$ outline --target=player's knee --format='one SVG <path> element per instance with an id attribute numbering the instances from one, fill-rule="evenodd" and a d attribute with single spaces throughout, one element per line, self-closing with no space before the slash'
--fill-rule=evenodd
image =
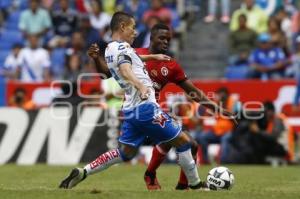
<path id="1" fill-rule="evenodd" d="M 183 152 L 188 150 L 191 149 L 191 145 L 192 147 L 191 142 L 186 142 L 188 143 L 185 143 L 177 147 L 176 148 L 176 152 Z"/>
<path id="2" fill-rule="evenodd" d="M 122 145 L 119 148 L 119 150 L 121 157 L 124 162 L 129 161 L 133 159 L 137 153 L 138 150 L 136 150 L 138 149 L 127 145 L 120 144 Z"/>

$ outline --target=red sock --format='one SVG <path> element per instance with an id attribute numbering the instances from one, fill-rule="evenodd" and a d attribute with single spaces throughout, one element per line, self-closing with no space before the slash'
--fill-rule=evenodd
<path id="1" fill-rule="evenodd" d="M 180 175 L 178 183 L 187 185 L 188 183 L 187 177 L 186 176 L 183 170 L 181 168 Z"/>
<path id="2" fill-rule="evenodd" d="M 153 146 L 152 156 L 149 164 L 147 170 L 149 172 L 155 172 L 156 170 L 164 160 L 166 155 L 166 153 L 164 153 L 161 149 L 160 152 L 157 148 L 157 146 L 155 146 L 154 148 Z"/>

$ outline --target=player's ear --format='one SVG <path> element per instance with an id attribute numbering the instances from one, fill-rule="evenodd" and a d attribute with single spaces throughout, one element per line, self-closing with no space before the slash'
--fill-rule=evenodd
<path id="1" fill-rule="evenodd" d="M 121 32 L 124 32 L 126 24 L 124 23 L 126 22 L 121 22 L 120 24 L 120 28 Z"/>

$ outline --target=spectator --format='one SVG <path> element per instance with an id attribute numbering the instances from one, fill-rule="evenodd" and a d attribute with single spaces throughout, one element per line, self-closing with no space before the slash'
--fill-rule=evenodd
<path id="1" fill-rule="evenodd" d="M 242 14 L 239 17 L 239 25 L 238 30 L 235 31 L 230 33 L 229 37 L 230 51 L 231 55 L 229 61 L 231 65 L 235 65 L 242 61 L 247 60 L 250 53 L 255 47 L 256 39 L 257 37 L 256 32 L 249 28 L 248 29 L 247 23 L 247 19 L 246 15 Z"/>
<path id="2" fill-rule="evenodd" d="M 48 81 L 49 81 L 51 77 L 50 74 L 50 68 L 51 64 L 48 51 L 46 49 L 39 47 L 39 37 L 36 35 L 29 35 L 28 38 L 29 43 L 29 47 L 27 47 L 21 50 L 19 58 L 20 58 L 20 73 L 21 81 L 31 82 Z"/>
<path id="3" fill-rule="evenodd" d="M 230 154 L 227 163 L 259 164 L 266 163 L 266 157 L 271 156 L 285 158 L 287 154 L 288 144 L 289 140 L 287 134 L 289 133 L 290 129 L 283 114 L 276 114 L 274 106 L 272 102 L 264 102 L 264 109 L 263 113 L 259 113 L 253 116 L 260 119 L 250 119 L 246 118 L 241 121 L 236 130 L 235 130 L 231 139 Z M 259 117 L 259 115 L 263 115 L 263 117 Z"/>
<path id="4" fill-rule="evenodd" d="M 238 28 L 238 18 L 240 15 L 241 14 L 245 14 L 247 17 L 247 23 L 248 27 L 252 29 L 258 33 L 262 33 L 267 31 L 267 25 L 268 17 L 260 7 L 256 6 L 254 0 L 244 0 L 244 2 L 245 4 L 239 9 L 234 12 L 232 18 L 230 25 L 230 30 L 233 31 L 237 30 Z"/>
<path id="5" fill-rule="evenodd" d="M 284 53 L 282 49 L 281 48 L 273 47 L 271 41 L 271 37 L 268 33 L 264 33 L 258 36 L 258 38 L 259 46 L 252 53 L 249 61 L 253 71 L 250 77 L 255 78 L 259 78 L 264 80 L 271 79 L 275 79 L 282 78 L 284 75 L 286 62 L 286 58 Z"/>
<path id="6" fill-rule="evenodd" d="M 100 36 L 99 31 L 92 27 L 88 16 L 83 16 L 80 21 L 79 30 L 79 31 L 84 39 L 85 37 L 85 46 L 88 47 L 94 43 L 98 43 L 98 44 L 100 47 L 100 49 L 105 49 L 106 45 L 106 44 L 102 39 Z"/>
<path id="7" fill-rule="evenodd" d="M 78 78 L 78 77 L 81 73 L 81 67 L 83 64 L 78 54 L 73 54 L 71 55 L 66 57 L 67 61 L 66 62 L 66 69 L 64 73 L 63 78 L 65 80 L 67 80 L 71 82 L 77 82 Z"/>
<path id="8" fill-rule="evenodd" d="M 137 28 L 138 32 L 140 32 L 144 30 L 144 27 L 142 21 L 143 14 L 148 10 L 149 6 L 147 1 L 139 0 L 123 0 L 121 4 L 121 6 L 124 12 L 128 13 L 134 16 L 135 19 L 137 23 Z"/>
<path id="9" fill-rule="evenodd" d="M 284 50 L 286 56 L 288 56 L 288 54 L 287 39 L 284 33 L 281 31 L 280 24 L 275 17 L 270 17 L 268 23 L 268 32 L 271 37 L 271 41 L 274 47 L 276 47 L 280 48 Z"/>
<path id="10" fill-rule="evenodd" d="M 60 45 L 57 44 L 61 44 L 60 46 L 65 46 L 69 40 L 72 34 L 78 27 L 78 19 L 76 11 L 72 10 L 69 6 L 69 0 L 60 0 L 58 5 L 60 5 L 58 10 L 53 11 L 52 16 L 52 21 L 54 29 L 54 31 L 55 37 L 50 40 L 49 45 L 52 47 L 56 47 Z"/>
<path id="11" fill-rule="evenodd" d="M 17 73 L 19 66 L 19 58 L 20 52 L 22 48 L 22 45 L 18 44 L 15 44 L 12 49 L 11 53 L 6 58 L 4 64 L 4 69 L 3 74 L 6 78 L 11 79 L 18 79 L 18 71 Z"/>
<path id="12" fill-rule="evenodd" d="M 281 29 L 285 34 L 287 38 L 291 38 L 292 34 L 291 29 L 292 28 L 291 25 L 291 20 L 287 12 L 284 8 L 282 8 L 277 12 L 276 17 L 276 18 L 279 22 L 281 27 Z"/>
<path id="13" fill-rule="evenodd" d="M 282 5 L 281 0 L 280 1 L 276 0 L 255 0 L 256 4 L 257 5 L 263 9 L 265 13 L 269 16 L 272 16 L 278 7 Z"/>
<path id="14" fill-rule="evenodd" d="M 296 52 L 297 48 L 296 50 L 296 46 L 297 44 L 296 39 L 300 34 L 300 13 L 299 11 L 295 13 L 292 17 L 292 30 L 291 28 L 292 32 L 292 48 L 293 52 Z"/>
<path id="15" fill-rule="evenodd" d="M 109 25 L 111 20 L 111 16 L 108 14 L 104 12 L 103 13 L 101 2 L 97 0 L 92 0 L 91 3 L 92 12 L 90 14 L 90 20 L 92 27 L 98 30 L 101 38 L 104 38 L 106 33 L 109 31 Z"/>
<path id="16" fill-rule="evenodd" d="M 16 88 L 13 95 L 9 100 L 9 106 L 21 108 L 27 110 L 32 110 L 36 108 L 36 106 L 32 100 L 27 96 L 25 89 L 21 88 Z"/>
<path id="17" fill-rule="evenodd" d="M 30 8 L 22 12 L 20 19 L 19 26 L 20 30 L 23 32 L 26 37 L 29 35 L 34 34 L 40 36 L 44 36 L 47 32 L 51 26 L 51 19 L 49 15 L 48 11 L 47 11 L 39 7 L 40 1 L 38 0 L 30 0 Z"/>
<path id="18" fill-rule="evenodd" d="M 107 13 L 112 16 L 116 10 L 117 4 L 119 0 L 101 0 L 103 9 L 104 12 Z"/>
<path id="19" fill-rule="evenodd" d="M 150 39 L 151 31 L 152 27 L 160 22 L 158 17 L 154 16 L 149 16 L 146 22 L 146 26 L 145 30 L 141 32 L 135 40 L 133 44 L 134 47 L 139 48 L 148 48 L 150 44 Z"/>
<path id="20" fill-rule="evenodd" d="M 74 32 L 72 36 L 71 41 L 69 45 L 69 47 L 66 52 L 67 56 L 71 56 L 72 54 L 76 54 L 80 57 L 81 63 L 86 63 L 88 60 L 86 53 L 86 48 L 87 50 L 88 46 L 86 46 L 85 40 L 83 38 L 82 34 L 79 32 Z"/>
<path id="21" fill-rule="evenodd" d="M 215 20 L 216 14 L 216 10 L 218 6 L 217 4 L 217 0 L 209 0 L 208 7 L 208 16 L 205 17 L 204 21 L 207 23 L 213 22 Z M 232 1 L 228 0 L 220 0 L 222 5 L 222 13 L 221 22 L 226 24 L 230 22 L 230 2 Z"/>
<path id="22" fill-rule="evenodd" d="M 299 106 L 300 98 L 300 36 L 298 36 L 296 40 L 297 46 L 297 52 L 294 54 L 293 54 L 291 58 L 292 66 L 294 70 L 296 79 L 297 79 L 297 83 L 296 94 L 294 98 L 293 106 L 293 110 L 296 112 L 299 112 L 300 110 Z"/>
<path id="23" fill-rule="evenodd" d="M 143 16 L 143 20 L 145 24 L 148 20 L 148 18 L 154 16 L 159 18 L 161 22 L 166 24 L 170 27 L 173 27 L 171 26 L 172 18 L 172 14 L 171 10 L 163 6 L 163 1 L 161 0 L 152 0 L 151 3 L 151 9 L 145 12 Z"/>
<path id="24" fill-rule="evenodd" d="M 231 138 L 231 134 L 233 129 L 233 125 L 232 120 L 228 119 L 223 116 L 219 116 L 221 117 L 216 118 L 216 123 L 213 127 L 212 129 L 207 132 L 203 132 L 198 135 L 197 135 L 196 139 L 197 141 L 201 146 L 203 154 L 203 159 L 206 164 L 208 161 L 208 145 L 214 143 L 220 143 L 221 145 L 221 160 L 222 160 L 226 159 L 228 151 L 228 145 L 229 141 L 227 141 Z M 239 108 L 239 103 L 232 95 L 231 97 L 227 88 L 222 87 L 217 90 L 216 95 L 216 100 L 219 105 L 233 113 L 237 112 L 240 107 Z"/>
<path id="25" fill-rule="evenodd" d="M 42 0 L 41 3 L 43 8 L 47 9 L 47 10 L 51 11 L 52 7 L 53 9 L 53 5 L 55 1 L 56 0 Z"/>

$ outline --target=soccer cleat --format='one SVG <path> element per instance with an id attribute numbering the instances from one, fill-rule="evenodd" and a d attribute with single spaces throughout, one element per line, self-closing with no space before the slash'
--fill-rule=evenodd
<path id="1" fill-rule="evenodd" d="M 198 190 L 209 191 L 210 190 L 206 182 L 204 181 L 200 181 L 197 185 L 193 186 L 189 185 L 191 186 L 188 187 L 194 190 Z"/>
<path id="2" fill-rule="evenodd" d="M 177 190 L 188 190 L 189 188 L 188 184 L 178 183 L 175 188 Z"/>
<path id="3" fill-rule="evenodd" d="M 146 184 L 147 189 L 150 190 L 160 190 L 161 188 L 161 187 L 156 177 L 156 173 L 154 172 L 150 172 L 146 171 L 144 175 L 144 180 Z"/>
<path id="4" fill-rule="evenodd" d="M 70 189 L 76 186 L 79 182 L 83 181 L 86 177 L 86 170 L 85 170 L 81 168 L 74 168 L 71 172 L 68 177 L 63 180 L 59 186 L 59 188 L 68 189 Z"/>

